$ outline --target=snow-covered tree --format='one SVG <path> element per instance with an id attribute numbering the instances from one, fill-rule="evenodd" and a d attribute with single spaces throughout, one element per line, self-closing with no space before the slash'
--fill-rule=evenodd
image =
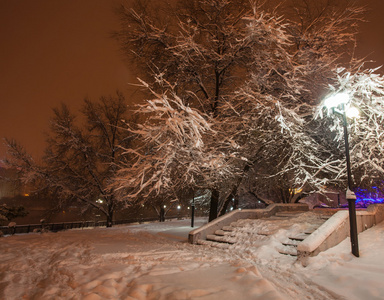
<path id="1" fill-rule="evenodd" d="M 54 109 L 54 115 L 51 121 L 51 126 L 47 141 L 47 147 L 41 163 L 35 162 L 20 145 L 12 141 L 8 141 L 9 157 L 7 164 L 22 170 L 22 180 L 26 183 L 34 182 L 39 189 L 46 188 L 53 192 L 62 203 L 66 202 L 80 204 L 83 211 L 91 207 L 97 209 L 106 216 L 108 226 L 112 225 L 113 215 L 119 203 L 116 192 L 110 187 L 110 183 L 117 169 L 117 165 L 121 159 L 128 159 L 121 156 L 121 147 L 126 146 L 131 142 L 130 138 L 122 128 L 124 124 L 123 120 L 127 118 L 127 105 L 122 94 L 118 92 L 115 97 L 101 97 L 99 102 L 85 100 L 82 112 L 85 124 L 77 125 L 75 121 L 75 115 L 71 113 L 67 106 L 63 104 L 62 107 Z"/>
<path id="2" fill-rule="evenodd" d="M 142 203 L 156 203 L 160 211 L 166 201 L 177 199 L 183 191 L 202 189 L 218 190 L 223 181 L 233 177 L 235 170 L 230 159 L 236 159 L 227 156 L 228 151 L 223 147 L 231 147 L 230 141 L 214 129 L 212 124 L 213 118 L 199 111 L 184 104 L 181 98 L 177 95 L 172 86 L 163 81 L 163 90 L 160 94 L 151 89 L 153 100 L 147 100 L 147 104 L 139 105 L 138 113 L 146 115 L 148 119 L 142 124 L 136 124 L 137 128 L 128 129 L 140 138 L 137 147 L 124 149 L 127 154 L 134 155 L 135 159 L 122 166 L 116 179 L 116 184 L 131 201 L 142 201 Z M 149 88 L 148 84 L 142 83 Z"/>
<path id="3" fill-rule="evenodd" d="M 384 173 L 384 162 L 383 147 L 384 139 L 383 135 L 384 129 L 384 76 L 380 75 L 374 70 L 363 69 L 363 65 L 360 70 L 353 72 L 341 68 L 337 70 L 337 79 L 336 83 L 330 86 L 329 94 L 334 95 L 338 93 L 345 93 L 349 95 L 350 101 L 346 108 L 347 112 L 351 109 L 357 109 L 359 113 L 357 117 L 353 118 L 348 118 L 348 128 L 349 136 L 353 186 L 366 189 L 371 189 L 376 186 L 382 193 L 384 187 L 383 183 Z M 346 187 L 347 181 L 347 175 L 345 159 L 345 152 L 343 122 L 339 115 L 326 108 L 324 100 L 318 109 L 317 116 L 321 118 L 321 122 L 328 121 L 327 136 L 334 139 L 326 145 L 333 146 L 334 156 L 331 175 L 328 179 L 326 183 Z"/>
<path id="4" fill-rule="evenodd" d="M 215 117 L 214 123 L 221 123 L 220 107 L 225 101 L 250 75 L 250 70 L 257 69 L 265 78 L 273 73 L 279 76 L 272 63 L 275 59 L 281 63 L 289 61 L 288 55 L 284 47 L 288 46 L 288 39 L 281 19 L 263 11 L 258 7 L 247 1 L 236 2 L 211 0 L 207 1 L 181 1 L 177 7 L 173 22 L 160 26 L 158 21 L 147 14 L 123 7 L 121 11 L 123 27 L 119 33 L 119 37 L 125 50 L 134 53 L 136 60 L 143 63 L 149 63 L 150 70 L 156 70 L 160 75 L 154 76 L 154 82 L 159 82 L 160 77 L 172 83 L 175 94 L 181 99 L 181 103 L 197 109 L 204 118 Z M 211 210 L 217 211 L 218 207 L 219 190 L 211 192 L 213 206 Z M 224 157 L 231 155 L 227 152 L 223 152 Z M 221 149 L 220 144 L 216 144 L 216 148 Z"/>
<path id="5" fill-rule="evenodd" d="M 2 221 L 10 221 L 18 217 L 22 217 L 27 216 L 29 212 L 22 206 L 8 206 L 5 204 L 1 204 L 0 207 L 0 225 Z"/>
<path id="6" fill-rule="evenodd" d="M 226 96 L 231 93 L 248 78 L 249 71 L 259 67 L 253 63 L 261 64 L 271 59 L 271 55 L 285 55 L 278 51 L 286 41 L 283 31 L 282 20 L 260 9 L 247 0 L 236 1 L 220 0 L 195 0 L 191 1 L 181 0 L 168 10 L 168 14 L 160 14 L 156 11 L 145 9 L 139 0 L 139 8 L 132 8 L 123 5 L 120 10 L 121 22 L 121 29 L 116 35 L 128 57 L 140 64 L 139 68 L 144 69 L 146 65 L 151 78 L 154 72 L 161 74 L 168 81 L 175 85 L 176 92 L 186 101 L 201 111 L 215 116 L 219 114 L 218 108 Z M 189 91 L 199 97 L 189 97 Z"/>
<path id="7" fill-rule="evenodd" d="M 267 72 L 260 72 L 260 67 L 253 72 L 248 81 L 230 97 L 224 107 L 227 119 L 225 132 L 231 132 L 231 124 L 238 124 L 236 130 L 232 131 L 237 144 L 242 146 L 239 151 L 252 165 L 245 165 L 244 183 L 234 184 L 234 192 L 237 185 L 243 190 L 248 186 L 248 194 L 254 195 L 256 200 L 266 202 L 270 200 L 288 202 L 296 200 L 295 192 L 302 189 L 305 182 L 313 191 L 319 188 L 318 181 L 323 183 L 332 168 L 332 147 L 327 148 L 328 143 L 322 143 L 326 140 L 322 126 L 313 120 L 314 109 L 328 91 L 328 85 L 334 83 L 336 79 L 335 68 L 346 60 L 353 67 L 356 63 L 351 53 L 353 49 L 357 27 L 362 11 L 360 7 L 331 5 L 333 1 L 313 3 L 305 0 L 296 2 L 294 14 L 286 14 L 291 19 L 286 21 L 285 30 L 290 44 L 286 48 L 288 60 L 282 58 L 270 60 L 266 65 Z M 347 48 L 351 52 L 345 55 Z M 311 149 L 317 149 L 315 154 Z M 310 182 L 315 178 L 316 183 Z"/>
<path id="8" fill-rule="evenodd" d="M 283 187 L 290 192 L 297 185 L 296 170 L 290 163 L 300 157 L 304 162 L 298 178 L 308 178 L 308 170 L 304 167 L 308 162 L 311 169 L 324 161 L 312 156 L 312 152 L 307 152 L 315 138 L 307 128 L 308 120 L 313 114 L 313 108 L 319 101 L 329 83 L 333 83 L 334 68 L 345 58 L 340 51 L 353 44 L 361 10 L 352 6 L 342 9 L 327 4 L 335 1 L 320 1 L 315 14 L 310 6 L 302 10 L 298 8 L 284 19 L 278 13 L 279 9 L 268 9 L 267 3 L 260 5 L 252 1 L 200 0 L 187 1 L 182 0 L 170 10 L 171 14 L 163 15 L 149 9 L 140 9 L 123 6 L 120 10 L 122 28 L 116 35 L 120 41 L 124 51 L 154 79 L 150 85 L 155 91 L 165 79 L 172 84 L 172 99 L 180 98 L 180 104 L 193 109 L 205 120 L 212 124 L 215 134 L 206 130 L 205 135 L 225 137 L 211 140 L 203 138 L 205 147 L 199 151 L 213 154 L 212 149 L 220 149 L 226 165 L 231 164 L 232 177 L 221 178 L 214 186 L 204 186 L 212 191 L 211 211 L 225 210 L 229 201 L 237 192 L 242 180 L 258 169 L 259 182 L 270 182 L 264 178 L 270 178 L 277 182 L 284 182 Z M 193 185 L 197 182 L 175 180 L 168 176 L 174 187 Z M 180 162 L 186 158 L 183 146 L 171 150 L 182 153 Z M 321 149 L 320 156 L 328 157 L 328 149 Z M 174 166 L 160 161 L 161 168 Z M 151 154 L 154 159 L 159 161 L 167 156 L 156 157 Z M 309 1 L 293 1 L 298 5 Z M 299 141 L 296 133 L 304 136 Z M 178 138 L 172 137 L 172 144 Z M 260 195 L 264 202 L 270 202 Z M 178 116 L 177 122 L 184 120 Z"/>
<path id="9" fill-rule="evenodd" d="M 303 77 L 302 84 L 301 97 L 305 102 L 316 103 L 323 97 L 327 91 L 326 86 L 335 79 L 334 70 L 337 65 L 352 65 L 356 66 L 360 65 L 360 61 L 354 55 L 356 44 L 356 38 L 360 25 L 363 20 L 364 8 L 357 6 L 355 1 L 345 0 L 321 0 L 317 1 L 305 0 L 290 0 L 282 7 L 292 13 L 286 13 L 291 22 L 287 29 L 291 35 L 294 49 L 292 49 L 293 59 Z M 291 1 L 293 5 L 288 6 Z"/>
<path id="10" fill-rule="evenodd" d="M 243 180 L 243 185 L 253 184 L 247 191 L 256 195 L 270 195 L 272 186 L 275 194 L 277 190 L 285 190 L 287 194 L 280 197 L 284 201 L 291 201 L 294 197 L 294 191 L 300 190 L 304 188 L 310 191 L 324 191 L 328 188 L 333 187 L 345 189 L 347 185 L 347 176 L 343 125 L 343 121 L 339 114 L 335 114 L 324 106 L 325 100 L 320 98 L 321 104 L 317 106 L 306 105 L 302 106 L 296 105 L 288 106 L 289 102 L 278 101 L 269 95 L 263 98 L 252 89 L 241 91 L 239 105 L 252 105 L 253 109 L 243 109 L 248 113 L 242 115 L 242 119 L 253 121 L 243 127 L 245 134 L 251 136 L 251 128 L 257 135 L 260 159 L 254 163 L 251 173 Z M 359 118 L 349 120 L 349 128 L 350 152 L 354 187 L 383 191 L 383 157 L 382 153 L 383 141 L 384 81 L 382 76 L 375 74 L 375 70 L 360 70 L 353 72 L 340 68 L 334 70 L 335 82 L 327 89 L 330 95 L 343 92 L 349 94 L 351 100 L 349 106 L 357 108 L 360 112 Z M 234 100 L 231 104 L 231 110 L 236 108 Z"/>

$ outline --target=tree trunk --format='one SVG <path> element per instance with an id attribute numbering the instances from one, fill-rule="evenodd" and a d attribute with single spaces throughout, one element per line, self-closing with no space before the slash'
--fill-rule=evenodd
<path id="1" fill-rule="evenodd" d="M 233 209 L 236 210 L 237 209 L 239 204 L 239 200 L 238 197 L 235 197 L 234 206 L 233 204 Z"/>
<path id="2" fill-rule="evenodd" d="M 220 211 L 219 216 L 221 216 L 225 214 L 229 204 L 232 200 L 232 198 L 235 198 L 238 189 L 241 183 L 244 176 L 244 174 L 246 174 L 250 168 L 250 164 L 246 164 L 243 169 L 242 175 L 243 173 L 243 175 L 238 178 L 236 183 L 233 187 L 231 192 L 227 198 L 221 210 Z M 237 199 L 234 205 L 234 210 L 236 205 L 236 209 L 238 205 L 238 200 Z"/>
<path id="3" fill-rule="evenodd" d="M 217 110 L 218 110 L 219 99 L 220 89 L 220 74 L 216 69 L 215 71 L 215 94 L 214 101 L 212 105 L 212 109 L 213 117 L 216 118 L 218 114 Z"/>
<path id="4" fill-rule="evenodd" d="M 228 196 L 226 199 L 226 200 L 222 208 L 219 213 L 219 216 L 221 216 L 225 214 L 229 205 L 232 201 L 232 198 L 234 198 L 234 192 L 238 191 L 237 190 L 237 187 L 234 187 L 232 191 Z"/>
<path id="5" fill-rule="evenodd" d="M 280 195 L 282 203 L 286 203 L 286 199 L 285 195 L 284 190 L 280 188 Z"/>
<path id="6" fill-rule="evenodd" d="M 266 199 L 264 199 L 258 196 L 255 192 L 251 191 L 248 191 L 248 193 L 255 197 L 257 200 L 263 203 L 267 206 L 274 203 L 273 201 Z"/>
<path id="7" fill-rule="evenodd" d="M 161 222 L 165 222 L 165 210 L 163 205 L 161 205 L 159 213 L 159 221 Z"/>
<path id="8" fill-rule="evenodd" d="M 113 201 L 111 198 L 108 204 L 107 202 L 107 209 L 106 207 L 107 212 L 106 214 L 107 222 L 106 227 L 112 227 L 113 223 L 114 208 Z"/>
<path id="9" fill-rule="evenodd" d="M 211 198 L 209 216 L 209 222 L 217 218 L 218 214 L 219 193 L 219 192 L 217 189 L 215 189 L 212 191 Z"/>
<path id="10" fill-rule="evenodd" d="M 225 214 L 227 210 L 229 204 L 231 200 L 230 201 L 231 197 L 232 196 L 228 196 L 218 215 L 221 216 Z"/>
<path id="11" fill-rule="evenodd" d="M 107 222 L 106 227 L 112 227 L 113 223 L 113 211 L 110 211 L 107 215 Z"/>

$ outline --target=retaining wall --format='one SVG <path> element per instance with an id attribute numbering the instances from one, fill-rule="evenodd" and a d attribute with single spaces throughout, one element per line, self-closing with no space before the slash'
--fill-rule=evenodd
<path id="1" fill-rule="evenodd" d="M 297 249 L 298 251 L 298 258 L 304 266 L 308 257 L 314 256 L 323 251 L 335 246 L 349 236 L 350 236 L 349 213 L 348 211 L 339 211 L 323 224 L 314 232 L 298 245 Z M 356 211 L 357 231 L 359 233 L 383 221 L 384 221 L 384 204 L 373 204 L 363 211 Z"/>

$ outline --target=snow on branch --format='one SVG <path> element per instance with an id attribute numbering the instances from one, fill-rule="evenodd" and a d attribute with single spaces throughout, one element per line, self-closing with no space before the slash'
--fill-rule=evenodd
<path id="1" fill-rule="evenodd" d="M 376 183 L 382 185 L 381 181 L 384 175 L 384 159 L 383 150 L 384 140 L 383 136 L 384 128 L 384 76 L 375 73 L 376 69 L 364 69 L 362 65 L 359 70 L 353 73 L 343 69 L 336 70 L 337 76 L 336 84 L 330 86 L 330 95 L 334 95 L 342 92 L 348 94 L 350 99 L 345 108 L 348 117 L 348 109 L 355 108 L 360 112 L 357 118 L 348 119 L 348 125 L 350 144 L 350 153 L 353 173 L 355 184 L 359 186 L 371 186 Z M 323 101 L 318 108 L 316 115 L 317 118 L 327 118 L 331 120 L 330 128 L 334 135 L 334 140 L 339 143 L 340 149 L 343 150 L 343 143 L 344 139 L 343 130 L 343 125 L 338 115 L 332 113 L 332 110 L 326 108 Z"/>
<path id="2" fill-rule="evenodd" d="M 231 176 L 230 165 L 227 156 L 216 147 L 214 142 L 217 138 L 218 132 L 213 128 L 210 117 L 184 104 L 183 100 L 175 92 L 172 86 L 163 81 L 163 87 L 168 87 L 161 93 L 152 92 L 154 98 L 139 106 L 136 112 L 148 117 L 143 124 L 138 124 L 136 129 L 128 129 L 140 137 L 140 144 L 134 149 L 125 149 L 126 153 L 130 153 L 135 156 L 134 163 L 122 167 L 118 174 L 116 181 L 119 188 L 127 191 L 127 198 L 134 199 L 140 197 L 145 199 L 151 196 L 158 196 L 162 194 L 173 193 L 174 189 L 191 186 L 208 186 L 214 184 L 218 177 Z"/>

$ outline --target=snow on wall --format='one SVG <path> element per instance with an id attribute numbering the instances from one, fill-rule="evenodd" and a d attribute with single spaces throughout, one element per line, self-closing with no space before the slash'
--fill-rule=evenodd
<path id="1" fill-rule="evenodd" d="M 373 213 L 375 216 L 375 223 L 377 224 L 383 221 L 384 221 L 384 204 L 375 204 L 368 206 L 367 211 Z"/>
<path id="2" fill-rule="evenodd" d="M 349 220 L 349 215 L 348 211 L 340 211 L 335 214 L 326 222 L 321 226 L 302 242 L 297 246 L 299 258 L 304 264 L 306 257 L 316 255 L 320 252 L 335 246 L 338 244 L 350 235 Z M 358 233 L 362 232 L 384 220 L 384 204 L 375 204 L 368 207 L 367 211 L 356 211 L 357 225 L 357 229 Z"/>
<path id="3" fill-rule="evenodd" d="M 335 214 L 308 237 L 302 242 L 297 247 L 298 251 L 303 252 L 312 252 L 316 250 L 329 236 L 342 226 L 345 225 L 348 220 L 348 211 L 340 211 Z"/>

